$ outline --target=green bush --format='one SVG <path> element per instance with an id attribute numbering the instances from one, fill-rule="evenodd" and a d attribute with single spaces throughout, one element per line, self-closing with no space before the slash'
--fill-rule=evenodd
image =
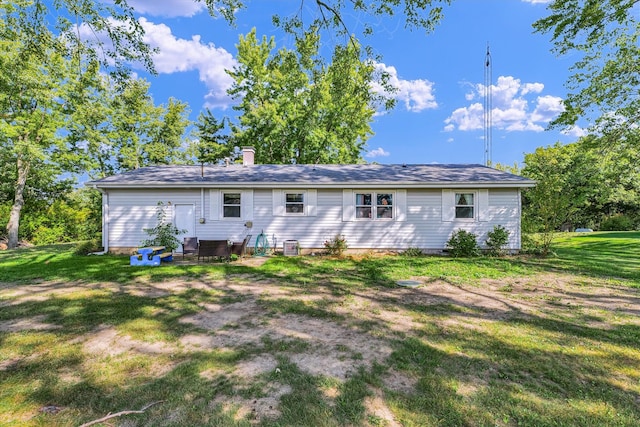
<path id="1" fill-rule="evenodd" d="M 478 256 L 480 253 L 480 249 L 477 243 L 477 236 L 473 233 L 460 229 L 455 232 L 447 242 L 446 245 L 449 253 L 455 257 L 469 257 Z"/>
<path id="2" fill-rule="evenodd" d="M 348 246 L 345 236 L 337 233 L 334 237 L 324 242 L 324 245 L 329 255 L 341 256 Z"/>
<path id="3" fill-rule="evenodd" d="M 542 256 L 546 251 L 543 243 L 541 239 L 536 237 L 537 236 L 533 234 L 526 233 L 522 235 L 521 242 L 521 248 L 520 253 L 530 255 Z"/>
<path id="4" fill-rule="evenodd" d="M 602 221 L 599 228 L 600 231 L 633 231 L 635 228 L 633 219 L 628 216 L 623 214 L 613 216 L 609 217 Z"/>
<path id="5" fill-rule="evenodd" d="M 100 251 L 102 248 L 101 242 L 97 239 L 90 240 L 79 242 L 74 251 L 74 255 L 87 255 L 91 253 Z"/>
<path id="6" fill-rule="evenodd" d="M 488 236 L 485 242 L 489 250 L 489 254 L 494 256 L 498 256 L 503 255 L 504 251 L 504 247 L 508 242 L 510 232 L 501 225 L 495 225 L 492 231 L 488 232 L 487 235 Z"/>
<path id="7" fill-rule="evenodd" d="M 66 238 L 66 230 L 62 224 L 55 224 L 57 225 L 50 226 L 42 225 L 33 231 L 31 239 L 31 243 L 35 245 L 43 245 L 59 243 L 69 241 Z"/>

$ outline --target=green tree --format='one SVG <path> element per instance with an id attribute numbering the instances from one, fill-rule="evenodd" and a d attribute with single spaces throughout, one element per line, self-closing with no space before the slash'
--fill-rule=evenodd
<path id="1" fill-rule="evenodd" d="M 173 163 L 183 159 L 183 152 L 178 149 L 182 146 L 182 137 L 189 122 L 186 116 L 188 112 L 186 104 L 173 99 L 169 100 L 168 106 L 156 106 L 148 91 L 150 84 L 144 79 L 130 79 L 123 82 L 116 91 L 111 101 L 112 114 L 110 118 L 108 135 L 116 161 L 115 172 L 121 172 L 139 168 L 144 166 Z"/>
<path id="2" fill-rule="evenodd" d="M 431 32 L 443 17 L 443 7 L 450 4 L 452 0 L 374 0 L 370 1 L 320 0 L 302 0 L 300 6 L 296 6 L 297 11 L 293 11 L 285 17 L 273 16 L 274 23 L 289 31 L 295 31 L 319 26 L 335 30 L 342 34 L 350 33 L 344 18 L 349 15 L 355 15 L 359 17 L 358 24 L 363 28 L 362 32 L 366 35 L 372 33 L 372 24 L 383 17 L 394 17 L 398 15 L 404 16 L 406 27 L 411 28 L 420 28 Z M 204 2 L 208 7 L 211 16 L 222 16 L 230 22 L 234 24 L 237 11 L 247 6 L 248 2 L 241 0 L 194 0 Z M 315 18 L 307 20 L 303 13 L 305 11 L 315 9 Z M 374 22 L 368 22 L 367 16 Z M 305 7 L 311 2 L 312 7 Z"/>
<path id="3" fill-rule="evenodd" d="M 555 0 L 548 5 L 549 15 L 533 24 L 535 31 L 541 33 L 550 33 L 554 52 L 559 55 L 571 55 L 578 58 L 572 68 L 572 74 L 566 84 L 570 92 L 564 101 L 565 111 L 552 122 L 552 126 L 570 127 L 576 124 L 581 117 L 592 123 L 594 132 L 604 135 L 597 141 L 611 145 L 629 137 L 630 125 L 640 122 L 640 32 L 640 23 L 637 0 Z"/>
<path id="4" fill-rule="evenodd" d="M 373 64 L 360 60 L 360 50 L 356 43 L 336 47 L 333 54 L 333 62 L 327 65 L 318 54 L 320 39 L 314 30 L 296 38 L 296 50 L 281 49 L 272 55 L 275 45 L 274 38 L 258 41 L 255 29 L 245 36 L 241 36 L 238 46 L 238 66 L 229 72 L 235 81 L 229 93 L 234 99 L 241 99 L 240 105 L 233 107 L 241 112 L 239 123 L 233 127 L 234 144 L 256 146 L 256 161 L 262 163 L 355 163 L 361 161 L 361 152 L 372 132 L 370 127 L 375 105 L 389 101 L 373 93 L 370 87 L 375 77 Z"/>
<path id="5" fill-rule="evenodd" d="M 69 149 L 60 133 L 65 121 L 65 111 L 70 109 L 73 98 L 69 92 L 78 87 L 68 83 L 75 80 L 79 82 L 89 62 L 99 62 L 119 76 L 125 74 L 128 61 L 139 60 L 151 68 L 149 49 L 142 41 L 143 34 L 131 8 L 119 0 L 111 5 L 88 1 L 63 0 L 51 3 L 37 0 L 13 0 L 0 3 L 0 108 L 0 149 L 3 161 L 10 171 L 5 175 L 13 179 L 10 191 L 13 197 L 7 220 L 8 247 L 12 248 L 17 245 L 22 210 L 25 205 L 25 197 L 29 192 L 29 179 L 36 171 L 41 174 L 45 169 L 52 177 L 56 177 L 75 162 L 76 157 Z M 81 27 L 87 27 L 98 33 L 107 33 L 112 43 L 108 46 L 98 40 L 88 43 L 80 39 Z M 53 5 L 55 12 L 47 6 Z"/>
<path id="6" fill-rule="evenodd" d="M 151 142 L 148 146 L 146 159 L 148 164 L 155 165 L 168 164 L 184 162 L 185 158 L 184 145 L 184 137 L 187 126 L 191 123 L 188 117 L 189 111 L 188 104 L 170 97 L 166 105 L 161 105 L 161 113 L 160 124 L 156 129 Z"/>
<path id="7" fill-rule="evenodd" d="M 537 181 L 537 188 L 524 191 L 523 204 L 523 224 L 526 231 L 544 233 L 545 245 L 550 245 L 554 232 L 565 226 L 569 228 L 586 227 L 598 229 L 602 223 L 610 218 L 622 217 L 637 226 L 640 222 L 640 153 L 637 149 L 640 136 L 640 130 L 629 133 L 630 138 L 610 147 L 606 151 L 599 148 L 602 144 L 596 136 L 589 136 L 571 144 L 537 148 L 536 152 L 525 155 L 525 167 L 521 174 Z"/>
<path id="8" fill-rule="evenodd" d="M 54 49 L 46 52 L 21 49 L 26 41 L 21 39 L 11 39 L 0 42 L 0 110 L 2 114 L 0 122 L 0 143 L 7 159 L 13 162 L 15 170 L 13 185 L 13 202 L 7 224 L 8 245 L 11 249 L 17 245 L 20 216 L 25 201 L 24 196 L 27 182 L 31 169 L 40 165 L 46 165 L 48 155 L 54 151 L 64 151 L 63 141 L 56 133 L 63 123 L 62 100 L 65 98 L 61 83 L 67 79 L 68 64 Z"/>
<path id="9" fill-rule="evenodd" d="M 104 69 L 110 70 L 114 76 L 125 76 L 129 74 L 130 64 L 134 62 L 142 63 L 148 70 L 153 70 L 150 47 L 143 41 L 144 31 L 127 0 L 119 0 L 111 2 L 68 0 L 45 1 L 41 0 L 6 0 L 0 3 L 0 15 L 3 19 L 0 27 L 1 39 L 15 39 L 17 35 L 25 41 L 19 50 L 38 56 L 45 56 L 53 48 L 62 56 L 86 59 L 98 61 Z M 83 34 L 93 34 L 89 38 Z"/>
<path id="10" fill-rule="evenodd" d="M 604 143 L 600 142 L 599 138 L 592 136 L 582 139 L 580 143 L 582 150 L 591 153 L 590 157 L 595 159 L 594 166 L 598 171 L 598 177 L 593 183 L 593 199 L 584 213 L 589 216 L 585 221 L 591 226 L 598 228 L 599 224 L 607 218 L 618 215 L 623 215 L 632 218 L 635 224 L 640 224 L 640 174 L 640 133 L 638 129 L 629 129 L 626 137 L 614 145 L 609 145 L 605 151 L 600 148 Z"/>
<path id="11" fill-rule="evenodd" d="M 536 180 L 536 186 L 525 190 L 523 194 L 523 224 L 525 231 L 541 233 L 542 239 L 542 249 L 543 255 L 547 255 L 551 247 L 555 233 L 560 230 L 561 226 L 569 221 L 580 205 L 576 188 L 570 185 L 572 174 L 575 170 L 573 162 L 575 158 L 575 146 L 570 145 L 564 146 L 557 144 L 551 147 L 539 148 L 534 152 L 525 155 L 525 166 L 522 170 L 522 175 L 532 179 Z"/>
<path id="12" fill-rule="evenodd" d="M 68 182 L 57 178 L 65 173 L 83 173 L 88 158 L 99 158 L 104 171 L 113 155 L 110 139 L 100 135 L 112 130 L 114 107 L 124 110 L 127 105 L 114 97 L 109 101 L 104 77 L 100 76 L 101 65 L 108 65 L 117 77 L 108 79 L 126 88 L 132 80 L 126 77 L 125 61 L 136 59 L 144 61 L 148 51 L 144 46 L 136 46 L 136 25 L 126 32 L 101 14 L 113 12 L 115 17 L 134 17 L 128 8 L 121 15 L 112 8 L 85 2 L 62 1 L 53 3 L 60 10 L 67 8 L 68 15 L 57 15 L 56 34 L 48 27 L 50 11 L 42 1 L 19 0 L 0 4 L 0 136 L 0 159 L 4 168 L 2 185 L 12 197 L 11 206 L 5 219 L 9 247 L 13 249 L 18 243 L 21 215 L 30 195 L 37 197 L 47 193 L 46 188 L 61 185 L 69 189 Z M 186 105 L 172 100 L 167 107 L 158 109 L 159 119 L 149 131 L 153 136 L 144 153 L 146 164 L 166 163 L 175 160 L 186 123 Z M 107 33 L 113 38 L 113 50 L 94 45 L 83 44 L 75 34 L 68 34 L 73 25 L 61 16 L 75 16 L 77 22 Z M 129 130 L 138 125 L 128 117 Z"/>
<path id="13" fill-rule="evenodd" d="M 91 82 L 75 91 L 77 100 L 72 103 L 73 107 L 68 113 L 66 127 L 66 141 L 74 147 L 74 152 L 82 154 L 84 171 L 94 178 L 101 178 L 105 176 L 145 166 L 183 162 L 185 158 L 185 151 L 183 146 L 185 130 L 189 124 L 187 104 L 173 98 L 169 98 L 167 105 L 155 105 L 149 91 L 150 84 L 146 80 L 129 78 L 116 82 L 106 76 L 97 75 L 91 79 L 86 72 L 82 77 Z"/>
<path id="14" fill-rule="evenodd" d="M 228 133 L 224 133 L 229 121 L 226 117 L 220 120 L 216 119 L 209 109 L 207 109 L 199 115 L 198 120 L 195 125 L 197 129 L 195 130 L 196 140 L 191 149 L 198 163 L 205 164 L 215 164 L 227 158 L 231 160 L 235 160 L 237 151 L 232 137 Z"/>

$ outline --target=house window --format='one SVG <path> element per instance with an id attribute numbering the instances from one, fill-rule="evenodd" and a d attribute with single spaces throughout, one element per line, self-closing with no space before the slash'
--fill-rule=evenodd
<path id="1" fill-rule="evenodd" d="M 389 193 L 356 193 L 355 195 L 356 203 L 355 201 L 356 217 L 358 219 L 393 219 L 393 194 Z"/>
<path id="2" fill-rule="evenodd" d="M 241 218 L 241 193 L 223 193 L 223 218 Z"/>
<path id="3" fill-rule="evenodd" d="M 393 218 L 393 195 L 389 193 L 381 193 L 383 194 L 378 193 L 376 198 L 377 202 L 377 207 L 376 212 L 378 220 L 379 219 L 385 218 L 389 219 Z"/>
<path id="4" fill-rule="evenodd" d="M 300 215 L 304 214 L 304 193 L 285 193 L 285 210 L 286 214 Z"/>
<path id="5" fill-rule="evenodd" d="M 455 193 L 455 218 L 461 218 L 474 219 L 474 193 Z"/>
<path id="6" fill-rule="evenodd" d="M 363 219 L 367 219 L 372 218 L 372 193 L 358 193 L 354 196 L 356 196 L 356 218 Z"/>

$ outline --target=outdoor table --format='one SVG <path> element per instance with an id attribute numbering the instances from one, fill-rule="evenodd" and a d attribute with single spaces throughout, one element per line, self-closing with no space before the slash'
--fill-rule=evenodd
<path id="1" fill-rule="evenodd" d="M 165 249 L 165 247 L 163 246 L 157 246 L 155 247 L 145 247 L 139 248 L 138 247 L 137 252 L 142 255 L 150 256 L 162 253 Z"/>
<path id="2" fill-rule="evenodd" d="M 157 246 L 155 247 L 146 247 L 138 248 L 136 252 L 140 255 L 132 255 L 130 258 L 130 265 L 160 265 L 161 253 L 165 250 L 165 246 Z M 171 257 L 164 257 L 168 260 Z"/>

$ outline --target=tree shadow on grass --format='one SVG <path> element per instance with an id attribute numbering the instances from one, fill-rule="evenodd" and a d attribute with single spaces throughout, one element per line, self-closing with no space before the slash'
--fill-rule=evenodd
<path id="1" fill-rule="evenodd" d="M 347 323 L 362 334 L 391 342 L 394 349 L 387 366 L 418 379 L 411 393 L 387 389 L 386 400 L 400 422 L 407 425 L 531 425 L 640 425 L 634 372 L 640 371 L 638 351 L 640 328 L 630 323 L 599 328 L 564 320 L 523 313 L 506 298 L 495 297 L 508 308 L 499 316 L 487 309 L 441 295 L 427 303 L 398 298 L 398 294 L 411 295 L 410 290 L 392 288 L 397 270 L 387 271 L 383 262 L 351 260 L 338 267 L 330 262 L 311 263 L 301 257 L 281 268 L 247 269 L 224 265 L 215 269 L 227 275 L 249 273 L 305 292 L 309 287 L 337 298 L 336 304 L 351 294 L 381 304 L 397 304 L 419 320 L 418 327 L 399 334 L 381 320 L 371 330 L 361 323 L 357 313 L 334 315 L 334 307 L 321 299 L 296 315 Z M 116 355 L 103 358 L 102 366 L 122 364 L 132 378 L 107 380 L 94 370 L 87 370 L 88 359 L 78 351 L 78 345 L 63 349 L 55 344 L 90 332 L 102 324 L 121 325 L 140 319 L 154 319 L 167 339 L 177 339 L 195 329 L 177 320 L 201 309 L 200 303 L 238 297 L 230 287 L 212 285 L 210 289 L 196 289 L 154 298 L 97 290 L 80 298 L 53 297 L 43 301 L 29 301 L 2 307 L 2 320 L 39 315 L 62 329 L 31 334 L 16 351 L 25 357 L 0 373 L 1 388 L 21 394 L 25 401 L 42 405 L 57 403 L 70 409 L 60 414 L 61 424 L 75 424 L 123 409 L 137 409 L 155 400 L 167 402 L 131 419 L 144 426 L 151 420 L 169 420 L 166 424 L 235 426 L 251 424 L 252 420 L 211 401 L 231 398 L 238 392 L 233 379 L 220 372 L 209 379 L 201 373 L 213 367 L 232 370 L 238 360 L 267 351 L 265 344 L 222 352 L 214 350 L 177 354 L 148 354 L 127 362 Z M 281 415 L 275 420 L 263 421 L 262 425 L 365 425 L 365 400 L 371 387 L 381 387 L 384 370 L 358 371 L 339 386 L 335 398 L 325 396 L 323 378 L 303 372 L 283 352 L 275 352 L 282 375 L 266 378 L 288 384 L 293 390 L 280 398 Z M 263 306 L 277 313 L 299 308 L 281 298 L 260 301 Z M 59 378 L 67 371 L 77 371 L 77 383 L 69 385 Z M 1 333 L 0 348 L 19 338 L 18 334 Z M 169 368 L 158 375 L 152 366 L 159 363 Z M 307 272 L 314 283 L 303 281 L 300 272 Z M 47 423 L 46 415 L 39 415 L 38 421 Z M 158 280 L 167 278 L 157 269 Z M 37 384 L 21 388 L 15 384 Z"/>

